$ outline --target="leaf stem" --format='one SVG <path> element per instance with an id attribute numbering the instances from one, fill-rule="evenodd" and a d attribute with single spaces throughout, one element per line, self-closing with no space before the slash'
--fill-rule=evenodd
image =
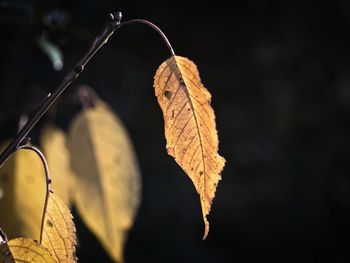
<path id="1" fill-rule="evenodd" d="M 152 28 L 153 29 L 161 36 L 167 47 L 172 56 L 176 55 L 168 39 L 162 30 L 157 26 L 151 22 L 143 19 L 133 19 L 121 23 L 120 26 L 121 27 L 132 24 L 144 24 Z"/>
<path id="2" fill-rule="evenodd" d="M 46 193 L 44 203 L 43 212 L 42 216 L 40 234 L 39 242 L 41 245 L 42 240 L 43 230 L 45 217 L 47 209 L 48 202 L 50 193 L 53 192 L 51 188 L 51 178 L 49 169 L 48 164 L 42 152 L 37 148 L 33 146 L 26 145 L 18 147 L 20 151 L 21 149 L 26 150 L 30 150 L 35 152 L 40 158 L 43 164 L 45 172 L 46 186 Z"/>
<path id="3" fill-rule="evenodd" d="M 139 19 L 134 19 L 121 23 L 122 16 L 121 12 L 110 13 L 110 20 L 100 34 L 97 36 L 87 52 L 70 72 L 65 77 L 59 86 L 51 93 L 49 93 L 43 102 L 29 119 L 20 131 L 19 131 L 11 142 L 3 151 L 0 155 L 0 168 L 7 159 L 8 159 L 10 155 L 20 148 L 31 130 L 32 130 L 37 123 L 48 110 L 58 99 L 61 95 L 72 82 L 77 79 L 80 74 L 84 69 L 86 65 L 102 46 L 107 43 L 110 36 L 119 28 L 130 24 L 141 23 L 150 27 L 159 33 L 170 51 L 171 55 L 175 54 L 171 45 L 164 33 L 155 25 L 147 20 Z"/>

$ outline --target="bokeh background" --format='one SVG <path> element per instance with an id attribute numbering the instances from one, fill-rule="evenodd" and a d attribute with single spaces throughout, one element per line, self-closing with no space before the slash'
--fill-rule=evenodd
<path id="1" fill-rule="evenodd" d="M 67 1 L 27 1 L 0 1 L 0 139 L 8 138 L 16 132 L 19 116 L 33 112 L 48 92 L 52 91 L 85 52 L 94 38 L 102 29 L 111 11 L 123 11 L 124 19 L 143 18 L 153 21 L 163 29 L 178 54 L 191 58 L 198 65 L 203 82 L 213 95 L 212 104 L 216 112 L 220 141 L 220 153 L 227 159 L 210 216 L 211 230 L 207 240 L 202 242 L 203 227 L 199 199 L 189 179 L 166 153 L 161 112 L 157 104 L 152 85 L 156 68 L 170 55 L 157 33 L 142 25 L 134 25 L 120 29 L 86 68 L 79 78 L 65 94 L 55 110 L 54 117 L 64 130 L 78 106 L 74 88 L 81 84 L 90 85 L 119 115 L 124 122 L 134 143 L 142 173 L 143 183 L 142 202 L 137 218 L 126 245 L 126 262 L 252 262 L 256 260 L 275 262 L 350 262 L 350 185 L 348 153 L 349 146 L 350 72 L 349 32 L 350 24 L 350 2 L 346 0 L 324 1 L 262 1 L 258 0 L 236 1 L 225 4 L 216 1 L 208 3 L 131 1 L 91 0 Z M 112 262 L 76 215 L 79 238 L 78 256 L 81 262 Z M 55 71 L 47 55 L 38 47 L 38 39 L 43 35 L 61 50 L 64 56 L 63 70 Z M 41 122 L 31 135 L 35 143 L 40 130 Z"/>

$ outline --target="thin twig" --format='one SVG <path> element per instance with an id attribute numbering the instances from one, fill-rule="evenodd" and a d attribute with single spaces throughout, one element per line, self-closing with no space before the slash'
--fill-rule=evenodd
<path id="1" fill-rule="evenodd" d="M 161 29 L 157 26 L 151 22 L 143 19 L 131 19 L 133 20 L 126 21 L 121 23 L 120 26 L 121 27 L 132 24 L 144 24 L 152 28 L 153 29 L 161 36 L 167 47 L 172 56 L 176 55 L 168 39 Z"/>
<path id="2" fill-rule="evenodd" d="M 43 164 L 45 172 L 46 186 L 46 192 L 44 204 L 42 217 L 41 224 L 40 235 L 39 242 L 41 245 L 42 240 L 44 223 L 46 213 L 47 209 L 48 202 L 50 193 L 53 192 L 51 188 L 51 178 L 49 169 L 48 164 L 44 156 L 41 151 L 37 148 L 33 146 L 24 145 L 19 148 L 19 150 L 23 149 L 24 150 L 30 150 L 35 152 L 40 158 Z"/>
<path id="3" fill-rule="evenodd" d="M 163 39 L 172 55 L 175 54 L 165 34 L 155 25 L 147 20 L 137 19 L 132 20 L 121 23 L 122 16 L 121 11 L 110 15 L 110 20 L 100 34 L 97 36 L 87 52 L 77 64 L 66 76 L 61 83 L 52 93 L 48 94 L 43 103 L 39 107 L 33 115 L 18 133 L 8 146 L 3 151 L 0 156 L 0 168 L 11 154 L 17 150 L 23 143 L 23 142 L 29 133 L 40 119 L 57 100 L 70 84 L 77 79 L 80 74 L 84 69 L 86 65 L 90 60 L 104 44 L 106 44 L 110 36 L 119 28 L 130 24 L 141 23 L 150 27 L 159 33 Z"/>

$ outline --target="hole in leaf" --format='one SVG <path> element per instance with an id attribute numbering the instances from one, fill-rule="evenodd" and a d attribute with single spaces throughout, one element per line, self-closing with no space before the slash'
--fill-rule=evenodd
<path id="1" fill-rule="evenodd" d="M 49 227 L 53 227 L 53 224 L 51 220 L 47 220 L 47 224 Z"/>
<path id="2" fill-rule="evenodd" d="M 164 92 L 164 96 L 169 100 L 170 100 L 172 96 L 172 92 L 168 90 L 165 90 Z"/>

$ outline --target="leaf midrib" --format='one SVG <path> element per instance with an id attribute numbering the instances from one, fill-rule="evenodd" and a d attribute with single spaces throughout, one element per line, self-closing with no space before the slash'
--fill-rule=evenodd
<path id="1" fill-rule="evenodd" d="M 204 183 L 202 189 L 205 193 L 206 187 L 206 169 L 204 155 L 203 147 L 203 143 L 201 134 L 198 122 L 196 111 L 194 107 L 194 105 L 192 101 L 192 96 L 190 95 L 188 86 L 187 81 L 183 76 L 184 75 L 181 70 L 180 68 L 176 57 L 174 57 L 175 61 L 176 61 L 175 65 L 178 72 L 180 75 L 180 79 L 178 76 L 177 79 L 179 80 L 180 84 L 180 88 L 182 88 L 183 89 L 189 103 L 192 113 L 194 117 L 196 127 L 200 146 L 203 166 L 203 174 L 198 177 L 200 180 L 200 176 L 203 176 Z M 185 85 L 181 85 L 181 80 L 183 81 Z M 200 190 L 200 195 L 202 195 L 202 193 Z M 176 74 L 176 72 L 173 73 Z"/>
<path id="2" fill-rule="evenodd" d="M 110 221 L 108 205 L 107 200 L 105 193 L 105 188 L 104 181 L 106 180 L 100 180 L 102 179 L 100 175 L 102 170 L 100 163 L 96 160 L 98 160 L 96 153 L 96 144 L 94 141 L 95 136 L 91 130 L 95 130 L 95 127 L 89 122 L 88 113 L 85 113 L 86 115 L 88 129 L 87 130 L 89 136 L 88 137 L 92 150 L 91 152 L 94 158 L 94 163 L 96 167 L 96 171 L 99 176 L 98 175 L 99 189 L 100 187 L 102 193 L 101 197 L 102 201 L 102 206 L 106 222 L 105 233 L 108 237 L 108 239 L 113 240 L 113 236 L 109 230 L 111 230 L 111 223 Z M 97 113 L 92 110 L 96 111 L 97 107 L 101 107 L 97 105 L 96 104 L 95 109 L 91 110 L 90 114 L 95 114 Z"/>

